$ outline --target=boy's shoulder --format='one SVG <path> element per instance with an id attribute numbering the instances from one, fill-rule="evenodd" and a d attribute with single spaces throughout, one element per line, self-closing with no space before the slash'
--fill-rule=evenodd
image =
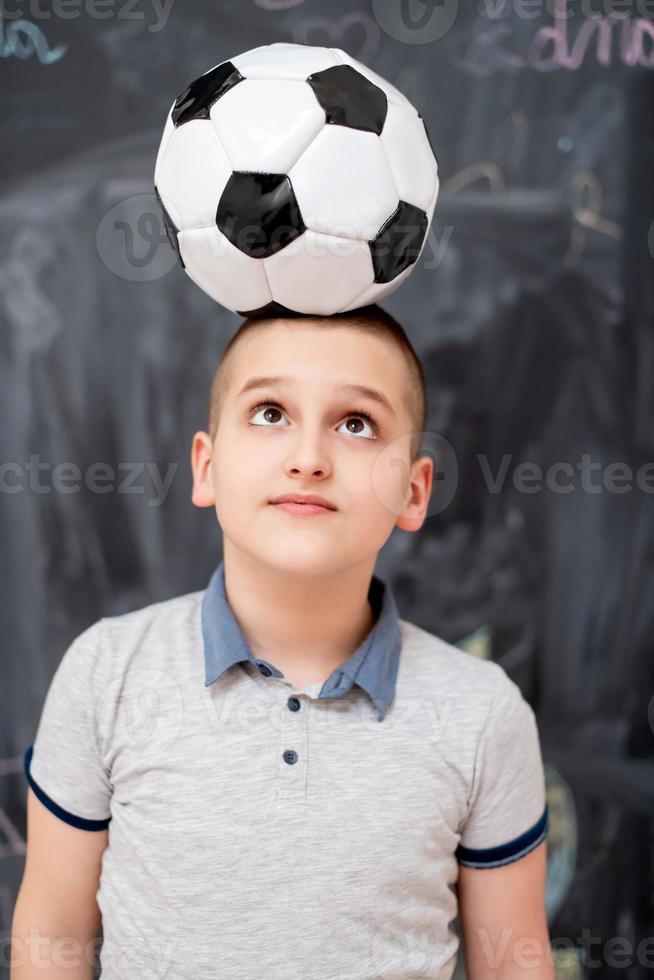
<path id="1" fill-rule="evenodd" d="M 200 608 L 204 590 L 198 590 L 151 603 L 133 610 L 103 616 L 88 627 L 77 637 L 65 653 L 64 660 L 81 659 L 86 662 L 94 661 L 99 673 L 115 676 L 137 663 L 144 668 L 158 666 L 163 667 L 166 661 L 176 662 L 174 658 L 162 656 L 165 649 L 178 651 L 195 646 L 202 641 Z"/>
<path id="2" fill-rule="evenodd" d="M 109 630 L 128 631 L 138 631 L 146 629 L 167 627 L 179 622 L 187 622 L 189 617 L 195 615 L 204 595 L 205 589 L 186 593 L 150 603 L 132 610 L 105 616 L 100 620 Z"/>
<path id="3" fill-rule="evenodd" d="M 477 656 L 457 646 L 405 619 L 399 619 L 402 638 L 402 651 L 398 678 L 406 687 L 424 691 L 429 690 L 488 703 L 496 697 L 521 696 L 519 687 L 509 676 L 501 664 L 496 661 Z"/>

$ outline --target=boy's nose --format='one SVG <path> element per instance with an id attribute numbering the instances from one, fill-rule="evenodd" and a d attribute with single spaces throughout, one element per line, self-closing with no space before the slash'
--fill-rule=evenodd
<path id="1" fill-rule="evenodd" d="M 290 475 L 306 474 L 313 476 L 324 476 L 330 474 L 332 466 L 321 440 L 316 437 L 300 437 L 292 450 L 288 453 L 284 464 L 286 472 Z"/>

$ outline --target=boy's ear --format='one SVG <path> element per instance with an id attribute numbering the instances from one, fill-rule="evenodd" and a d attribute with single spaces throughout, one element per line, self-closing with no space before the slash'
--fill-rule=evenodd
<path id="1" fill-rule="evenodd" d="M 397 527 L 409 532 L 417 532 L 422 526 L 426 517 L 433 484 L 434 463 L 431 457 L 426 455 L 421 455 L 414 462 L 409 483 L 410 489 L 409 498 L 405 507 L 396 522 Z"/>
<path id="2" fill-rule="evenodd" d="M 193 436 L 191 452 L 191 463 L 193 475 L 192 503 L 199 507 L 213 506 L 215 501 L 211 478 L 211 464 L 212 444 L 208 433 L 199 430 Z"/>

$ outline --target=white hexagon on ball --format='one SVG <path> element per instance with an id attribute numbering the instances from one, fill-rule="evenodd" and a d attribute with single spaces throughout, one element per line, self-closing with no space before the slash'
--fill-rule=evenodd
<path id="1" fill-rule="evenodd" d="M 282 80 L 247 80 L 234 87 L 228 98 L 220 99 L 210 110 L 211 119 L 221 144 L 234 170 L 252 170 L 286 174 L 325 124 L 324 114 L 310 88 L 304 81 Z"/>

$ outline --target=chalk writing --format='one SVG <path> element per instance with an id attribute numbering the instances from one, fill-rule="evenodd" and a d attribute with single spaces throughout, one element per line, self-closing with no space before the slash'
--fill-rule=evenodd
<path id="1" fill-rule="evenodd" d="M 509 50 L 515 26 L 506 19 L 497 19 L 497 12 L 489 19 L 482 15 L 475 22 L 472 39 L 461 57 L 455 60 L 471 74 L 486 76 L 498 70 L 519 71 L 529 68 L 542 73 L 563 69 L 576 72 L 586 60 L 594 57 L 599 64 L 610 67 L 615 59 L 630 67 L 637 65 L 647 68 L 654 68 L 654 23 L 644 18 L 610 14 L 585 18 L 575 33 L 567 7 L 567 0 L 555 0 L 553 8 L 553 22 L 539 28 L 524 51 Z"/>
<path id="2" fill-rule="evenodd" d="M 63 44 L 53 48 L 50 47 L 43 32 L 38 26 L 27 20 L 21 19 L 7 23 L 0 14 L 0 57 L 6 58 L 13 56 L 24 60 L 35 54 L 39 62 L 45 65 L 53 64 L 61 59 L 67 50 L 67 45 Z"/>
<path id="3" fill-rule="evenodd" d="M 381 35 L 378 23 L 365 11 L 352 11 L 336 20 L 321 16 L 313 16 L 297 23 L 293 29 L 293 37 L 294 41 L 326 46 L 340 46 L 358 60 L 368 65 L 372 62 L 380 45 Z M 357 35 L 359 40 L 356 45 Z"/>

